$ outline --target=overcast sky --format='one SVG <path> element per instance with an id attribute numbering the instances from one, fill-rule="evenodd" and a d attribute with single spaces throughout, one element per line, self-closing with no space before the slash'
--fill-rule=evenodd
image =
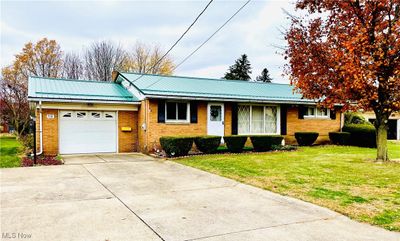
<path id="1" fill-rule="evenodd" d="M 1 59 L 0 63 L 2 67 L 11 64 L 14 55 L 21 51 L 24 44 L 30 41 L 35 42 L 44 37 L 57 40 L 64 52 L 81 51 L 93 41 L 106 40 L 111 40 L 122 45 L 127 49 L 132 48 L 136 41 L 153 44 L 158 44 L 166 51 L 178 38 L 205 6 L 209 0 L 197 1 L 17 1 L 5 1 L 1 0 Z M 175 75 L 220 78 L 241 54 L 246 53 L 253 67 L 253 79 L 257 76 L 265 66 L 269 69 L 274 82 L 287 83 L 287 79 L 281 76 L 284 63 L 283 57 L 278 53 L 280 49 L 276 47 L 285 45 L 281 31 L 290 23 L 281 9 L 292 12 L 293 6 L 291 2 L 282 0 L 257 1 L 253 0 L 226 26 L 193 56 L 175 71 Z M 170 54 L 177 64 L 206 39 L 246 1 L 227 1 L 215 0 L 190 31 Z"/>

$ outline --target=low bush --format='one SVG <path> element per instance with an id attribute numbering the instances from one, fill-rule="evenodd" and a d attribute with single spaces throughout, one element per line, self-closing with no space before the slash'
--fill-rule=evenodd
<path id="1" fill-rule="evenodd" d="M 165 136 L 160 138 L 160 143 L 162 148 L 165 152 L 168 157 L 173 157 L 184 156 L 188 154 L 193 145 L 194 137 L 183 137 L 169 136 Z"/>
<path id="2" fill-rule="evenodd" d="M 229 153 L 229 151 L 226 145 L 220 145 L 217 149 L 217 153 Z M 245 152 L 249 152 L 253 151 L 253 147 L 251 146 L 244 146 L 242 151 Z"/>
<path id="3" fill-rule="evenodd" d="M 290 151 L 297 150 L 298 148 L 297 146 L 289 145 L 273 145 L 272 148 L 272 150 L 283 151 Z"/>
<path id="4" fill-rule="evenodd" d="M 348 132 L 351 134 L 350 137 L 350 145 L 358 146 L 363 147 L 376 147 L 376 135 L 375 128 L 373 125 L 367 124 L 347 124 L 349 125 L 344 125 L 342 129 L 344 132 Z"/>
<path id="5" fill-rule="evenodd" d="M 295 135 L 296 140 L 300 146 L 310 146 L 315 142 L 319 135 L 319 133 L 315 132 L 296 132 Z"/>
<path id="6" fill-rule="evenodd" d="M 229 151 L 233 153 L 241 153 L 246 142 L 248 137 L 247 136 L 237 135 L 233 135 L 229 136 L 224 136 L 224 140 Z"/>
<path id="7" fill-rule="evenodd" d="M 254 150 L 254 151 L 259 152 L 268 151 L 272 150 L 272 146 L 281 144 L 283 139 L 283 136 L 277 135 L 253 135 L 255 136 L 250 136 L 250 139 L 252 143 Z"/>
<path id="8" fill-rule="evenodd" d="M 352 133 L 346 132 L 329 132 L 329 138 L 332 144 L 339 145 L 348 145 L 350 140 L 351 134 Z"/>
<path id="9" fill-rule="evenodd" d="M 45 165 L 43 166 L 52 165 L 61 165 L 62 163 L 62 161 L 56 156 L 39 156 L 41 157 L 37 157 L 37 161 L 36 165 Z M 34 162 L 33 157 L 25 157 L 22 159 L 21 166 L 25 167 L 34 166 Z"/>
<path id="10" fill-rule="evenodd" d="M 25 147 L 29 150 L 32 150 L 33 148 L 34 143 L 33 134 L 29 134 L 19 137 L 19 139 L 23 145 Z"/>
<path id="11" fill-rule="evenodd" d="M 358 113 L 356 112 L 345 112 L 344 117 L 344 123 L 345 125 L 350 124 L 371 124 L 367 119 Z"/>
<path id="12" fill-rule="evenodd" d="M 199 136 L 194 139 L 194 141 L 198 150 L 204 153 L 208 154 L 217 152 L 218 148 L 220 145 L 221 141 L 221 137 L 219 136 Z"/>

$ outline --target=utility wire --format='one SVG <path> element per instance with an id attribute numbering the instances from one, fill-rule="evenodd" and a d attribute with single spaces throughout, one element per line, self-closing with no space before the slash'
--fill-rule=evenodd
<path id="1" fill-rule="evenodd" d="M 172 69 L 173 72 L 175 70 L 185 62 L 192 56 L 201 48 L 214 36 L 226 25 L 245 7 L 251 0 L 249 0 L 243 4 L 231 17 L 220 26 L 217 30 L 200 45 L 186 57 L 178 64 L 173 68 Z M 160 79 L 159 79 L 148 86 L 145 88 L 148 88 L 159 82 L 162 78 L 161 76 Z"/>
<path id="2" fill-rule="evenodd" d="M 175 70 L 193 55 L 201 48 L 215 35 L 226 25 L 244 8 L 251 0 L 248 0 L 245 4 L 240 7 L 227 21 L 223 24 L 208 38 L 199 46 L 185 58 L 178 64 L 172 69 Z"/>
<path id="3" fill-rule="evenodd" d="M 186 34 L 191 28 L 198 20 L 200 17 L 206 10 L 209 6 L 214 0 L 210 0 L 203 10 L 199 13 L 199 14 L 191 24 L 179 38 L 170 48 L 153 66 L 148 70 L 148 72 L 152 71 L 172 50 Z M 143 77 L 144 75 L 145 74 L 141 74 L 138 78 L 132 81 L 133 82 L 134 82 Z"/>

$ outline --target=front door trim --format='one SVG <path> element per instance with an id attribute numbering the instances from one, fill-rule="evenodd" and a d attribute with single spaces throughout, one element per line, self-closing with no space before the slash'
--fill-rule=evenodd
<path id="1" fill-rule="evenodd" d="M 207 134 L 210 135 L 224 136 L 224 130 L 225 122 L 224 124 L 225 118 L 224 114 L 225 110 L 224 107 L 224 103 L 220 102 L 209 102 L 207 106 Z M 221 106 L 220 121 L 212 121 L 211 118 L 211 108 L 215 106 Z"/>

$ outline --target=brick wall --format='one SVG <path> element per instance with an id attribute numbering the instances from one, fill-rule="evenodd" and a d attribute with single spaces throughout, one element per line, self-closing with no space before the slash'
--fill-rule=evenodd
<path id="1" fill-rule="evenodd" d="M 130 152 L 137 151 L 138 147 L 137 148 L 138 142 L 138 112 L 136 111 L 119 111 L 118 114 L 118 151 L 121 152 Z M 130 127 L 132 131 L 122 131 L 122 127 Z"/>
<path id="2" fill-rule="evenodd" d="M 157 149 L 160 149 L 159 140 L 160 136 L 170 136 L 207 135 L 207 108 L 208 102 L 204 101 L 198 101 L 198 118 L 197 123 L 158 123 L 158 101 L 155 99 L 142 101 L 139 111 L 138 123 L 139 129 L 139 149 L 143 152 L 153 152 Z M 231 128 L 232 111 L 230 103 L 225 103 L 224 127 L 225 135 L 231 135 Z M 141 130 L 141 125 L 146 122 L 146 131 Z"/>
<path id="3" fill-rule="evenodd" d="M 58 110 L 46 109 L 42 109 L 43 129 L 43 150 L 45 155 L 58 155 Z M 37 138 L 36 136 L 37 146 L 37 151 L 41 150 L 40 149 L 40 125 L 39 110 L 36 110 L 36 130 Z M 49 118 L 52 114 L 55 118 Z"/>
<path id="4" fill-rule="evenodd" d="M 158 100 L 149 100 L 148 122 L 147 131 L 148 129 L 147 138 L 147 150 L 150 152 L 160 148 L 159 143 L 159 138 L 162 136 L 177 136 L 200 135 L 207 135 L 207 102 L 198 102 L 198 119 L 197 123 L 178 123 L 158 123 Z"/>
<path id="5" fill-rule="evenodd" d="M 232 133 L 232 103 L 227 102 L 227 103 L 224 104 L 225 111 L 224 122 L 224 135 L 231 135 Z"/>
<path id="6" fill-rule="evenodd" d="M 340 130 L 340 113 L 336 111 L 336 119 L 333 120 L 329 118 L 325 119 L 312 119 L 314 118 L 306 119 L 308 118 L 302 119 L 298 118 L 298 107 L 289 107 L 287 111 L 287 134 L 285 138 L 286 143 L 291 144 L 296 144 L 296 141 L 294 137 L 294 132 L 318 132 L 319 136 L 316 143 L 324 143 L 329 141 L 329 137 L 328 133 L 331 132 Z"/>

